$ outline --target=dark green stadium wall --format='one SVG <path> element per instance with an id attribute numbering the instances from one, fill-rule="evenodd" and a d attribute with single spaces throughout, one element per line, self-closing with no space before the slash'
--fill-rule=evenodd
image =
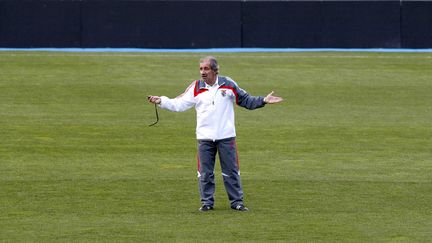
<path id="1" fill-rule="evenodd" d="M 127 1 L 111 0 L 99 1 L 93 0 L 27 1 L 0 0 L 0 47 L 78 47 L 87 48 L 91 47 L 136 48 L 221 48 L 232 47 L 309 48 L 432 48 L 432 1 L 180 1 Z"/>

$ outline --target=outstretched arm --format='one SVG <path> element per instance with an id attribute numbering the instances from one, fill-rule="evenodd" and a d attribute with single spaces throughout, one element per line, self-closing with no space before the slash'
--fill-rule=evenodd
<path id="1" fill-rule="evenodd" d="M 160 108 L 168 110 L 177 112 L 181 112 L 186 110 L 194 106 L 195 102 L 194 99 L 194 86 L 195 82 L 193 82 L 185 91 L 185 92 L 175 98 L 171 99 L 165 96 L 157 96 L 149 95 L 148 97 L 148 101 L 155 104 L 159 105 Z"/>
<path id="2" fill-rule="evenodd" d="M 264 99 L 264 102 L 267 104 L 272 104 L 279 103 L 283 101 L 283 98 L 277 96 L 273 96 L 274 91 L 273 91 L 267 95 Z"/>

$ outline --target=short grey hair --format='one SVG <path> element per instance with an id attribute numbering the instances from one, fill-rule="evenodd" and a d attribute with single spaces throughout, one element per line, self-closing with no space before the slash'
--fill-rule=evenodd
<path id="1" fill-rule="evenodd" d="M 204 57 L 200 59 L 200 63 L 201 63 L 208 60 L 210 63 L 210 65 L 211 69 L 217 73 L 218 73 L 219 70 L 219 66 L 217 61 L 215 57 L 211 56 L 206 56 L 208 57 Z"/>

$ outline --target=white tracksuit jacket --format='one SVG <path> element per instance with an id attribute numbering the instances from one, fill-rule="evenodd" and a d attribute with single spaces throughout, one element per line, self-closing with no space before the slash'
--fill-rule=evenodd
<path id="1" fill-rule="evenodd" d="M 171 99 L 165 96 L 161 96 L 161 102 L 159 106 L 164 109 L 177 112 L 182 112 L 195 106 L 197 118 L 196 135 L 198 140 L 211 140 L 215 141 L 236 136 L 235 127 L 234 109 L 233 104 L 234 100 L 240 106 L 250 109 L 262 108 L 265 104 L 264 97 L 258 96 L 252 96 L 238 86 L 231 78 L 227 77 L 218 76 L 215 83 L 212 87 L 201 80 L 193 81 L 184 93 L 173 99 Z"/>

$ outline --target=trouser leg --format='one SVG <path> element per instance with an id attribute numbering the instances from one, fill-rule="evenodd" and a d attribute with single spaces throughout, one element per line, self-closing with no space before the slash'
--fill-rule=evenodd
<path id="1" fill-rule="evenodd" d="M 240 177 L 238 157 L 237 151 L 237 147 L 235 138 L 230 139 L 222 140 L 217 143 L 217 147 L 222 170 L 224 185 L 232 208 L 239 204 L 243 204 L 243 192 Z"/>
<path id="2" fill-rule="evenodd" d="M 198 140 L 198 173 L 199 189 L 201 200 L 202 205 L 207 205 L 214 206 L 214 194 L 215 190 L 214 173 L 215 158 L 217 150 L 216 144 L 212 141 L 208 141 Z"/>

